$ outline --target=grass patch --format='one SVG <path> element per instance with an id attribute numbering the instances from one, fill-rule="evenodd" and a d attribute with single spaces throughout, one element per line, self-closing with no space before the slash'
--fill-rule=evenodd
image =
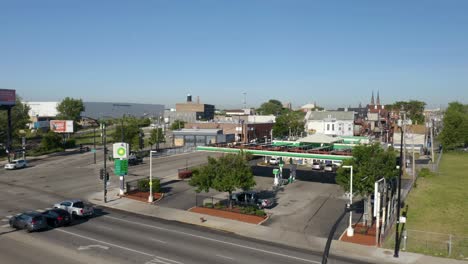
<path id="1" fill-rule="evenodd" d="M 410 230 L 408 236 L 408 251 L 440 256 L 446 256 L 448 235 L 450 234 L 454 236 L 456 240 L 464 238 L 468 239 L 468 196 L 467 192 L 468 188 L 468 153 L 445 153 L 442 158 L 439 169 L 439 173 L 435 174 L 424 171 L 422 176 L 418 180 L 418 187 L 412 190 L 406 202 L 408 209 L 406 229 Z M 461 241 L 453 246 L 458 248 L 452 250 L 452 257 L 459 258 L 468 257 L 468 244 Z M 422 232 L 411 232 L 411 230 L 417 230 Z"/>

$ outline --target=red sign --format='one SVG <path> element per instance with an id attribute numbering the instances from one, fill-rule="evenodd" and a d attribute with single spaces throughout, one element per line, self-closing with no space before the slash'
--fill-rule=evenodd
<path id="1" fill-rule="evenodd" d="M 16 104 L 16 92 L 15 90 L 5 89 L 0 89 L 0 106 L 12 106 Z"/>
<path id="2" fill-rule="evenodd" d="M 58 133 L 73 133 L 73 121 L 69 120 L 51 120 L 50 123 L 50 127 L 51 131 Z"/>

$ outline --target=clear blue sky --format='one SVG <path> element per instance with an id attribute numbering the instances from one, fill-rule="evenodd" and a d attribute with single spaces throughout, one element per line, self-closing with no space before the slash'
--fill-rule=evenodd
<path id="1" fill-rule="evenodd" d="M 455 100 L 468 103 L 468 0 L 411 1 L 370 1 L 257 0 L 202 0 L 198 1 L 158 0 L 121 1 L 117 0 L 29 0 L 0 0 L 0 87 L 14 89 L 27 101 L 57 101 L 69 96 L 89 101 L 160 103 L 169 106 L 185 100 L 187 92 L 200 97 L 202 102 L 212 103 L 219 107 L 242 107 L 243 92 L 247 92 L 247 104 L 254 107 L 271 98 L 292 102 L 294 107 L 313 101 L 328 108 L 369 103 L 371 91 L 379 90 L 383 103 L 412 99 L 425 101 L 431 106 L 443 105 Z"/>

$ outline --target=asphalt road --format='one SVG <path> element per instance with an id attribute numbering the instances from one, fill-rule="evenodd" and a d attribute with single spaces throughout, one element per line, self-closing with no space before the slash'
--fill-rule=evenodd
<path id="1" fill-rule="evenodd" d="M 93 218 L 79 221 L 69 227 L 53 229 L 35 233 L 28 234 L 20 230 L 16 231 L 8 227 L 0 227 L 0 254 L 4 263 L 51 263 L 59 260 L 62 263 L 162 263 L 166 264 L 205 263 L 257 263 L 261 264 L 282 263 L 320 263 L 321 256 L 308 251 L 271 244 L 226 233 L 174 222 L 167 221 L 106 209 Z M 328 263 L 357 263 L 346 260 L 330 258 Z"/>

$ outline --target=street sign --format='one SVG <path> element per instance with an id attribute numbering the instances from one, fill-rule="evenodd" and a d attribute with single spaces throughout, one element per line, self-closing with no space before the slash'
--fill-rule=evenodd
<path id="1" fill-rule="evenodd" d="M 115 167 L 114 168 L 114 173 L 119 176 L 122 176 L 128 174 L 128 160 L 115 159 L 114 162 Z"/>
<path id="2" fill-rule="evenodd" d="M 93 153 L 96 153 L 96 149 L 91 149 L 92 154 Z"/>
<path id="3" fill-rule="evenodd" d="M 117 143 L 113 144 L 113 158 L 116 159 L 128 159 L 128 153 L 129 147 L 127 143 L 121 142 L 122 143 Z"/>

